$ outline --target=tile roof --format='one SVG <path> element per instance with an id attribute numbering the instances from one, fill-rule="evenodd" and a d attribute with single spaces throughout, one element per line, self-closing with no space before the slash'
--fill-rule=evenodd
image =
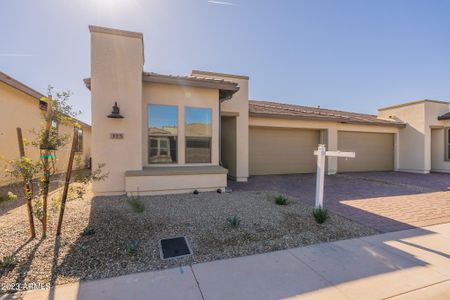
<path id="1" fill-rule="evenodd" d="M 448 112 L 443 114 L 439 116 L 438 115 L 438 120 L 450 120 L 450 111 Z"/>
<path id="2" fill-rule="evenodd" d="M 239 85 L 235 82 L 227 80 L 214 78 L 210 77 L 187 75 L 186 76 L 161 74 L 152 72 L 143 72 L 142 78 L 144 82 L 148 82 L 186 86 L 208 88 L 219 89 L 219 96 L 220 100 L 225 100 L 230 99 L 233 94 L 239 90 Z M 85 78 L 84 83 L 89 90 L 91 87 L 91 78 Z"/>
<path id="3" fill-rule="evenodd" d="M 380 119 L 375 115 L 364 114 L 319 108 L 271 102 L 267 101 L 261 101 L 249 100 L 249 112 L 250 116 L 259 117 L 286 118 L 312 120 L 333 121 L 343 123 L 371 125 L 383 126 L 404 127 L 405 123 L 393 120 L 388 120 Z"/>
<path id="4" fill-rule="evenodd" d="M 176 85 L 197 87 L 219 89 L 219 100 L 227 100 L 231 98 L 233 94 L 239 90 L 238 83 L 231 81 L 227 80 L 208 77 L 188 75 L 184 76 L 176 75 L 168 75 L 151 72 L 143 72 L 143 81 L 151 82 L 155 83 L 172 84 Z"/>
<path id="5" fill-rule="evenodd" d="M 210 77 L 203 76 L 189 75 L 175 75 L 163 74 L 152 72 L 143 72 L 144 80 L 146 76 L 156 77 L 168 79 L 173 79 L 181 81 L 181 82 L 186 81 L 196 81 L 212 83 L 216 83 L 223 84 L 235 87 L 238 86 L 238 83 L 228 80 L 221 79 Z"/>

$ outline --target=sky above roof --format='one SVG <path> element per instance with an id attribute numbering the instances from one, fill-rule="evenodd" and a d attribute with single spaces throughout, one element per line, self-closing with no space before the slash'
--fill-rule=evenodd
<path id="1" fill-rule="evenodd" d="M 90 123 L 90 93 L 81 80 L 90 76 L 89 24 L 143 32 L 145 49 L 145 71 L 185 75 L 193 69 L 250 75 L 250 98 L 280 102 L 374 114 L 379 107 L 425 98 L 450 101 L 450 0 L 365 0 L 294 0 L 290 1 L 242 0 L 217 1 L 199 0 L 107 0 L 66 1 L 56 0 L 27 1 L 23 0 L 1 0 L 0 5 L 0 70 L 44 94 L 49 83 L 58 90 L 71 90 L 74 94 L 70 100 L 75 108 L 84 111 L 81 120 Z"/>

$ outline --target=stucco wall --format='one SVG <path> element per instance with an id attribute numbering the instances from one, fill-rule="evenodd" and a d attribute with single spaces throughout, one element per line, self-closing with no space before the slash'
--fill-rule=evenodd
<path id="1" fill-rule="evenodd" d="M 422 102 L 406 106 L 402 106 L 379 111 L 379 117 L 386 119 L 392 118 L 400 120 L 406 123 L 406 127 L 401 129 L 399 133 L 399 151 L 400 153 L 398 167 L 399 171 L 407 171 L 423 173 L 429 172 L 429 167 L 427 170 L 425 154 L 426 149 L 425 142 L 426 123 L 425 120 L 425 104 Z"/>
<path id="2" fill-rule="evenodd" d="M 125 170 L 142 170 L 142 151 L 143 147 L 142 134 L 142 86 L 143 54 L 142 37 L 120 33 L 116 34 L 94 27 L 90 27 L 91 31 L 91 100 L 92 122 L 92 142 L 91 146 L 93 169 L 99 164 L 105 164 L 104 171 L 109 173 L 107 180 L 93 183 L 93 192 L 97 194 L 107 193 L 112 194 L 125 192 Z M 116 100 L 125 119 L 112 119 L 106 117 L 111 111 Z M 123 139 L 111 139 L 111 133 L 118 133 L 123 134 Z"/>
<path id="3" fill-rule="evenodd" d="M 35 160 L 38 160 L 41 152 L 34 146 L 30 144 L 36 137 L 32 130 L 38 131 L 44 123 L 44 112 L 39 107 L 39 100 L 20 91 L 4 83 L 0 82 L 0 105 L 2 108 L 0 111 L 0 157 L 3 159 L 0 162 L 0 185 L 5 185 L 13 181 L 5 175 L 4 169 L 7 165 L 6 161 L 20 158 L 16 127 L 22 128 L 22 133 L 24 140 L 29 142 L 25 147 L 25 155 Z M 70 136 L 67 144 L 56 151 L 56 172 L 58 173 L 66 171 L 71 146 L 73 130 L 72 126 L 60 125 L 58 130 L 60 134 L 69 134 Z M 90 155 L 90 128 L 82 126 L 85 133 L 83 152 L 75 155 L 87 159 Z M 84 167 L 84 163 L 78 166 L 73 167 Z"/>
<path id="4" fill-rule="evenodd" d="M 236 133 L 237 131 L 236 140 L 236 168 L 235 175 L 233 175 L 237 181 L 247 181 L 249 174 L 249 115 L 248 117 L 249 106 L 248 102 L 249 98 L 249 77 L 244 76 L 197 71 L 193 71 L 192 75 L 204 76 L 214 78 L 227 80 L 235 82 L 239 84 L 239 91 L 234 94 L 232 98 L 221 103 L 221 111 L 224 113 L 236 113 Z"/>
<path id="5" fill-rule="evenodd" d="M 131 195 L 139 192 L 139 195 L 155 195 L 171 193 L 192 193 L 193 190 L 204 191 L 214 191 L 218 189 L 224 189 L 227 185 L 227 178 L 226 174 L 193 174 L 189 175 L 154 176 L 149 177 L 147 176 L 126 176 L 126 192 Z"/>
<path id="6" fill-rule="evenodd" d="M 406 123 L 406 127 L 399 130 L 398 143 L 399 153 L 398 166 L 397 170 L 422 173 L 427 173 L 432 169 L 431 128 L 435 126 L 442 126 L 443 122 L 438 120 L 437 117 L 448 110 L 448 103 L 444 102 L 428 100 L 424 100 L 386 108 L 380 109 L 378 116 L 385 119 L 395 119 L 400 120 Z"/>
<path id="7" fill-rule="evenodd" d="M 43 119 L 36 99 L 4 83 L 0 83 L 0 105 L 3 109 L 0 109 L 0 153 L 1 157 L 7 160 L 17 159 L 19 156 L 19 150 L 16 129 L 19 126 L 22 130 L 23 138 L 28 141 L 34 140 L 34 135 L 30 130 L 39 126 Z M 31 145 L 25 147 L 25 151 L 26 155 L 35 158 L 39 158 L 39 151 Z M 3 171 L 5 164 L 4 160 L 1 168 L 0 185 L 6 184 L 11 181 Z"/>

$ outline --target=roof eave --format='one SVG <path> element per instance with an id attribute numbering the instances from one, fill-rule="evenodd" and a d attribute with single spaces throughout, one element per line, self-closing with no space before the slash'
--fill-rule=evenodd
<path id="1" fill-rule="evenodd" d="M 39 99 L 43 97 L 44 97 L 44 95 L 35 90 L 19 81 L 11 77 L 4 73 L 0 72 L 0 81 L 34 98 Z"/>
<path id="2" fill-rule="evenodd" d="M 239 89 L 237 83 L 219 81 L 217 82 L 212 82 L 208 79 L 190 78 L 181 78 L 174 76 L 157 75 L 153 74 L 143 73 L 143 81 L 146 82 L 158 83 L 178 85 L 185 86 L 199 87 L 208 88 L 228 90 L 232 91 L 236 91 Z"/>
<path id="3" fill-rule="evenodd" d="M 163 76 L 151 74 L 147 74 L 143 73 L 143 82 L 147 82 L 165 84 L 193 87 L 208 88 L 215 89 L 219 90 L 219 100 L 223 101 L 231 99 L 232 97 L 240 88 L 237 84 L 233 83 L 215 82 L 210 82 L 206 80 L 193 79 L 187 78 L 180 78 L 167 76 Z M 86 86 L 90 91 L 91 87 L 91 78 L 87 78 L 83 80 Z"/>
<path id="4" fill-rule="evenodd" d="M 407 125 L 403 123 L 397 123 L 375 122 L 362 121 L 350 120 L 344 120 L 340 118 L 325 117 L 307 116 L 303 116 L 285 115 L 281 114 L 261 113 L 249 112 L 250 117 L 270 118 L 277 119 L 294 119 L 307 120 L 336 122 L 346 124 L 364 125 L 368 125 L 388 127 L 392 127 L 403 128 Z"/>

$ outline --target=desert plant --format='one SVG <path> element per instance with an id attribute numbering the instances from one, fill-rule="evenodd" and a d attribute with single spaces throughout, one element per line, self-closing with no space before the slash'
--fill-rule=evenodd
<path id="1" fill-rule="evenodd" d="M 34 223 L 33 210 L 34 212 L 32 201 L 34 196 L 33 187 L 33 180 L 38 173 L 42 170 L 42 165 L 41 161 L 34 161 L 26 156 L 22 156 L 21 158 L 16 160 L 12 160 L 8 162 L 9 166 L 5 171 L 11 178 L 23 180 L 23 188 L 24 194 L 27 204 L 28 215 L 30 228 L 31 238 L 35 238 L 35 227 Z M 22 141 L 22 147 L 23 145 L 23 139 Z"/>
<path id="2" fill-rule="evenodd" d="M 129 253 L 133 253 L 137 252 L 140 243 L 139 240 L 131 240 L 127 242 L 127 252 Z"/>
<path id="3" fill-rule="evenodd" d="M 128 196 L 127 202 L 134 212 L 138 213 L 142 213 L 145 209 L 144 203 L 140 200 L 139 196 L 130 196 L 129 198 Z"/>
<path id="4" fill-rule="evenodd" d="M 78 183 L 75 187 L 75 185 L 69 187 L 66 201 L 68 202 L 76 200 L 81 200 L 85 194 L 85 190 L 84 185 L 78 185 Z M 60 207 L 61 205 L 63 193 L 61 192 L 57 192 L 51 199 L 51 206 L 55 209 Z"/>
<path id="5" fill-rule="evenodd" d="M 234 217 L 229 217 L 228 216 L 227 221 L 231 227 L 236 228 L 240 226 L 241 221 L 239 217 L 237 216 L 232 216 Z"/>
<path id="6" fill-rule="evenodd" d="M 83 231 L 81 235 L 84 236 L 90 236 L 94 234 L 95 234 L 95 232 L 94 228 L 90 227 L 86 227 Z"/>
<path id="7" fill-rule="evenodd" d="M 282 195 L 278 195 L 280 196 L 275 197 L 275 203 L 278 205 L 287 205 L 288 203 L 288 198 Z"/>
<path id="8" fill-rule="evenodd" d="M 3 260 L 0 261 L 0 266 L 5 269 L 9 269 L 14 267 L 17 263 L 14 257 L 12 256 L 5 256 L 4 255 Z"/>
<path id="9" fill-rule="evenodd" d="M 0 203 L 9 201 L 13 201 L 17 199 L 17 195 L 16 195 L 10 191 L 5 195 L 0 195 Z"/>
<path id="10" fill-rule="evenodd" d="M 313 216 L 314 216 L 316 222 L 320 224 L 324 223 L 328 218 L 328 213 L 327 209 L 325 209 L 320 207 L 318 208 L 314 208 L 313 212 Z"/>

